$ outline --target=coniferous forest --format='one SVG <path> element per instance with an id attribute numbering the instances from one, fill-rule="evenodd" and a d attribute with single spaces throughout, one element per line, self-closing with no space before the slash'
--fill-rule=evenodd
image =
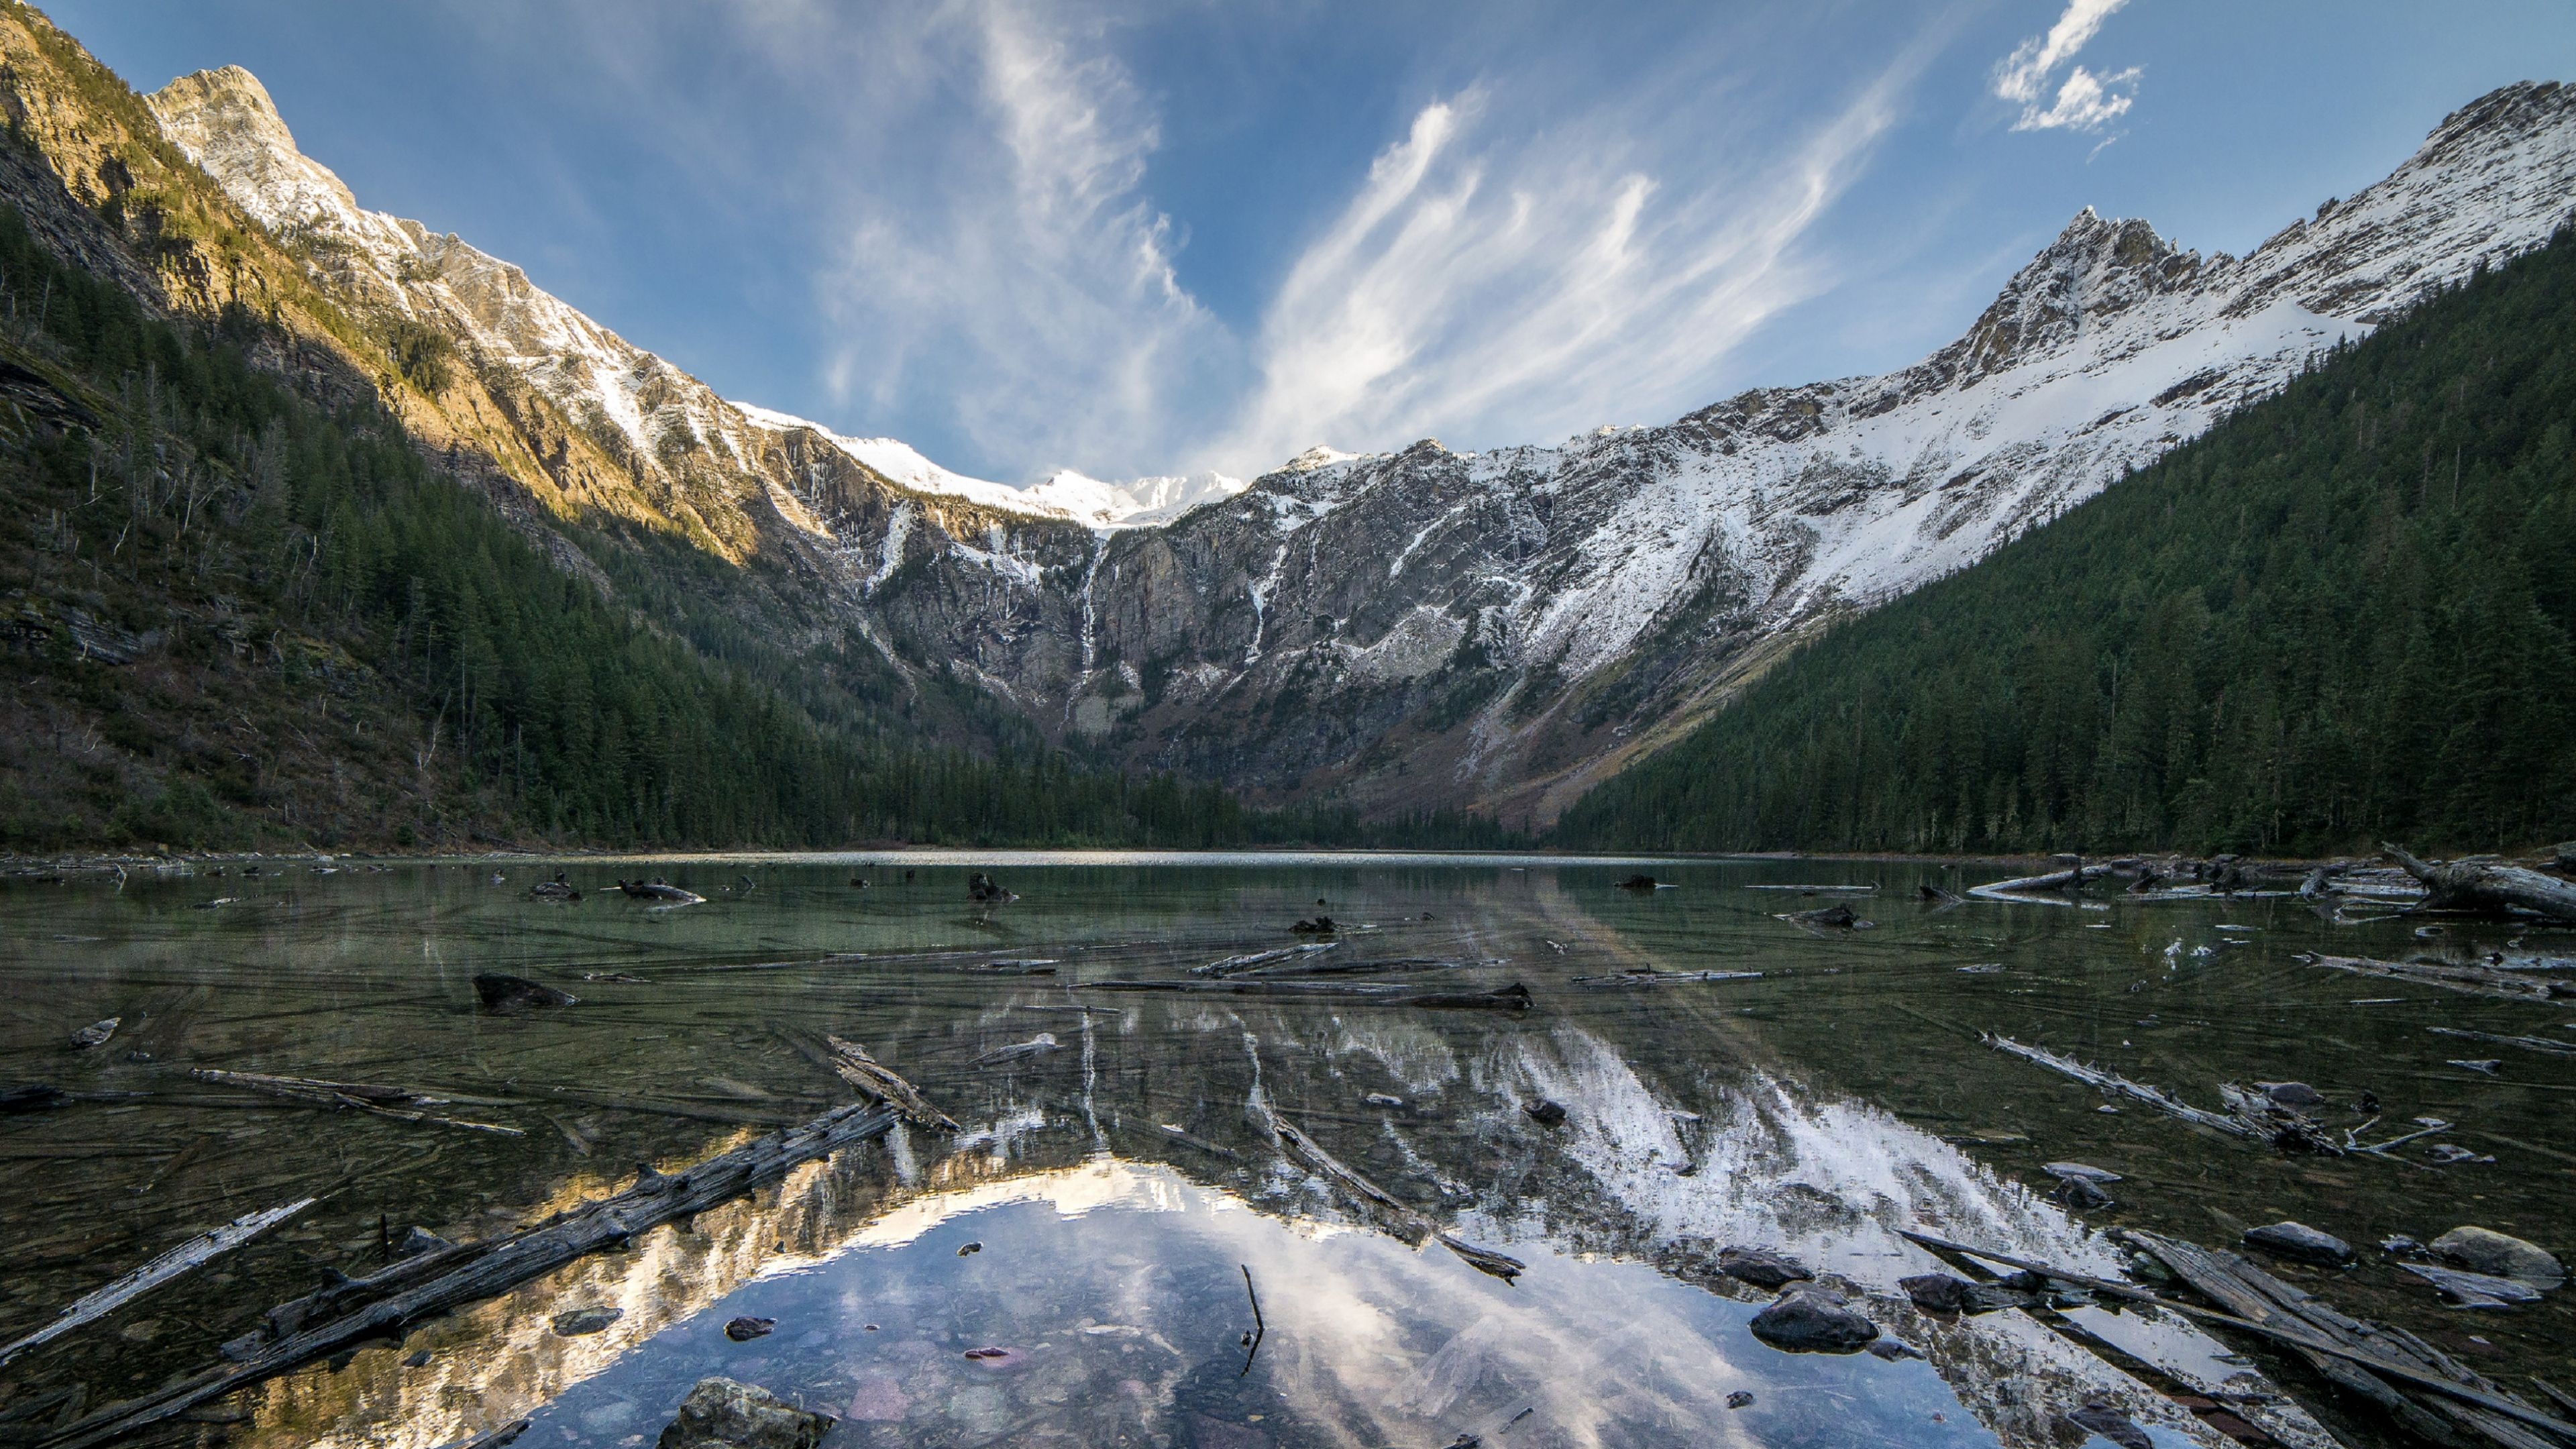
<path id="1" fill-rule="evenodd" d="M 2576 243 L 2564 234 L 2551 247 L 2469 280 L 2319 363 L 2290 387 L 1959 574 L 1833 627 L 1675 747 L 1589 793 L 1556 832 L 1564 843 L 1636 848 L 1992 851 L 2155 849 L 2297 853 L 2367 848 L 2386 837 L 2460 850 L 2508 848 L 2576 836 L 2576 286 Z"/>
<path id="2" fill-rule="evenodd" d="M 840 846 L 864 841 L 1201 846 L 1280 840 L 1497 839 L 1490 827 L 1456 817 L 1366 827 L 1347 813 L 1258 814 L 1217 786 L 1083 768 L 1045 747 L 935 748 L 846 693 L 797 697 L 791 664 L 678 609 L 647 572 L 628 570 L 614 592 L 547 559 L 479 494 L 442 473 L 374 402 L 326 410 L 251 362 L 248 349 L 274 340 L 239 315 L 202 331 L 153 319 L 116 285 L 60 262 L 8 211 L 0 216 L 0 474 L 12 505 L 0 514 L 0 598 L 13 676 L 0 755 L 0 847 L 465 844 L 522 840 L 622 847 L 669 845 Z"/>

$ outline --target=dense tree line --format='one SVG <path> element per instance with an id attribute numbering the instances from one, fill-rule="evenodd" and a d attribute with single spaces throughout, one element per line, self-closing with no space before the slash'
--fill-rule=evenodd
<path id="1" fill-rule="evenodd" d="M 1679 745 L 1591 792 L 1559 827 L 1564 841 L 1639 847 L 1960 851 L 2154 848 L 2294 852 L 2363 848 L 2389 837 L 2489 850 L 2576 837 L 2576 447 L 2576 240 L 2554 245 L 2446 290 L 2170 455 L 1962 572 L 1829 630 Z"/>
<path id="2" fill-rule="evenodd" d="M 1361 833 L 1342 816 L 1261 817 L 1216 786 L 1083 768 L 1040 746 L 982 752 L 929 745 L 890 708 L 796 696 L 792 660 L 682 609 L 666 569 L 626 571 L 614 595 L 551 562 L 372 403 L 328 411 L 253 364 L 247 349 L 277 342 L 244 317 L 202 330 L 154 320 L 118 287 L 56 260 L 10 211 L 0 215 L 0 366 L 12 403 L 0 427 L 0 592 L 8 595 L 19 738 L 0 762 L 0 843 L 21 848 L 131 841 L 244 845 L 297 836 L 369 844 L 516 838 L 611 846 L 831 846 L 871 840 L 1202 846 Z M 289 755 L 300 757 L 307 805 L 280 818 Z"/>

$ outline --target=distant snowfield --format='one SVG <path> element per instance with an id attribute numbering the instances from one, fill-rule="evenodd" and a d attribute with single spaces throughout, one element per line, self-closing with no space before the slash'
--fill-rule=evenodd
<path id="1" fill-rule="evenodd" d="M 1232 496 L 1248 487 L 1247 481 L 1215 473 L 1140 478 L 1124 483 L 1109 483 L 1069 470 L 1059 470 L 1038 484 L 1024 488 L 966 476 L 936 464 L 907 443 L 891 438 L 851 438 L 810 420 L 738 400 L 730 404 L 753 424 L 775 431 L 811 430 L 858 463 L 912 491 L 960 498 L 987 507 L 1034 516 L 1063 519 L 1103 530 L 1150 526 L 1166 522 L 1203 503 Z"/>

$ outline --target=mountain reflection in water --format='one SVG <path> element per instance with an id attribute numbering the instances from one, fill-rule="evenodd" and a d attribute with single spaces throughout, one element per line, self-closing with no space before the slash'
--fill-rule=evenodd
<path id="1" fill-rule="evenodd" d="M 224 913 L 189 910 L 215 883 L 156 883 L 117 896 L 5 893 L 5 965 L 23 1003 L 0 1038 L 11 1080 L 65 1072 L 53 1020 L 130 1014 L 149 1061 L 75 1060 L 84 1088 L 153 1087 L 186 1064 L 353 1080 L 432 1081 L 508 1102 L 469 1113 L 529 1130 L 503 1141 L 335 1114 L 114 1107 L 136 1133 L 276 1115 L 291 1125 L 186 1165 L 221 1188 L 175 1201 L 160 1157 L 109 1158 L 55 1183 L 42 1167 L 0 1191 L 0 1211 L 25 1224 L 85 1192 L 118 1197 L 132 1233 L 43 1260 L 11 1323 L 96 1285 L 194 1226 L 358 1174 L 314 1219 L 175 1295 L 145 1338 L 96 1330 L 31 1358 L 25 1388 L 189 1368 L 321 1264 L 366 1270 L 378 1217 L 476 1236 L 622 1186 L 639 1157 L 670 1169 L 756 1132 L 614 1106 L 797 1119 L 847 1097 L 776 1029 L 827 1030 L 864 1043 L 966 1126 L 955 1139 L 909 1131 L 412 1334 L 255 1390 L 231 1443 L 433 1447 L 533 1411 L 527 1445 L 649 1443 L 697 1378 L 723 1372 L 840 1418 L 829 1445 L 906 1444 L 1517 1445 L 2074 1443 L 2068 1412 L 2108 1402 L 2167 1443 L 2224 1444 L 2207 1423 L 2025 1314 L 1928 1320 L 1894 1286 L 1939 1265 L 1894 1234 L 1912 1227 L 2115 1278 L 2117 1251 L 2010 1175 L 2045 1157 L 2093 1158 L 2132 1176 L 2112 1217 L 2211 1241 L 2208 1213 L 2273 1204 L 2362 1241 L 2356 1198 L 2421 1215 L 2423 1186 L 2388 1164 L 2293 1165 L 2153 1119 L 2100 1116 L 2082 1089 L 1976 1047 L 1956 1018 L 2102 1049 L 2154 1013 L 2200 1025 L 2169 1080 L 2202 1097 L 2218 1075 L 2246 1077 L 2240 992 L 2283 1010 L 2338 1001 L 2265 945 L 2176 963 L 2167 934 L 2209 935 L 2220 908 L 1925 911 L 1906 898 L 1916 866 L 1655 863 L 1680 889 L 1640 897 L 1611 888 L 1634 864 L 1313 858 L 1161 864 L 1015 860 L 1005 881 L 1023 901 L 977 911 L 961 882 L 993 859 L 657 864 L 713 901 L 657 916 L 611 900 L 550 907 L 481 882 L 489 866 L 265 882 Z M 1539 1004 L 1526 1014 L 1422 1011 L 1353 1001 L 1085 993 L 1080 981 L 1158 976 L 1270 943 L 1321 902 L 1344 923 L 1343 959 L 1456 958 L 1443 985 L 1529 984 Z M 1714 1273 L 1717 1248 L 1739 1242 L 1797 1255 L 1926 1361 L 1779 1354 L 1745 1329 L 1768 1295 Z M 2223 1346 L 2165 1315 L 2075 1309 L 2068 1318 L 2294 1446 L 2331 1441 Z M 1530 1265 L 1514 1286 L 1403 1240 L 1279 1152 L 1263 1125 L 1272 1111 L 1443 1228 Z M 1879 882 L 1877 931 L 1827 938 L 1773 918 L 1812 901 L 1748 886 L 1834 877 Z M 480 1017 L 463 978 L 478 969 L 524 971 L 584 996 L 555 1015 Z M 1589 991 L 1571 978 L 1636 968 L 1764 970 L 1760 981 Z M 2281 1071 L 2357 1087 L 2348 1057 L 2390 1058 L 2387 1036 L 2336 1042 Z M 87 1105 L 7 1122 L 11 1147 L 101 1136 Z M 966 974 L 962 965 L 1048 956 L 1056 977 Z M 2510 1166 L 2479 1186 L 2542 1197 L 2554 1183 Z M 2223 917 L 2293 936 L 2297 919 L 2238 902 Z M 1268 1328 L 1246 1372 L 1247 1266 Z M 558 1314 L 619 1309 L 604 1331 L 560 1336 Z M 737 1314 L 777 1319 L 775 1333 L 737 1344 L 722 1329 Z M 1521 1110 L 1543 1099 L 1568 1108 L 1554 1128 Z M 991 1059 L 1046 1032 L 1058 1048 Z"/>

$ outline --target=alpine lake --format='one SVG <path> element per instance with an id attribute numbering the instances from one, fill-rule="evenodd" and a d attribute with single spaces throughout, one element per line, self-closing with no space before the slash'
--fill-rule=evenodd
<path id="1" fill-rule="evenodd" d="M 908 1123 L 505 1291 L 189 1409 L 133 1442 L 442 1447 L 527 1419 L 526 1447 L 653 1445 L 695 1383 L 723 1375 L 835 1419 L 824 1445 L 1501 1446 L 2406 1443 L 2397 1426 L 2277 1346 L 2102 1293 L 1957 1316 L 1919 1310 L 1898 1281 L 1966 1269 L 1899 1235 L 1905 1229 L 2108 1280 L 2133 1268 L 2126 1228 L 2234 1252 L 2345 1313 L 2391 1325 L 2547 1410 L 2532 1378 L 2576 1386 L 2576 1290 L 2505 1308 L 2460 1308 L 2380 1243 L 2477 1224 L 2564 1253 L 2576 1245 L 2576 1001 L 2516 1000 L 2325 970 L 2302 954 L 2568 966 L 2576 933 L 2326 916 L 2288 892 L 2208 899 L 1936 899 L 2014 872 L 1940 862 L 904 851 L 872 855 L 266 863 L 0 886 L 0 1085 L 62 1089 L 0 1119 L 0 1340 L 14 1340 L 196 1233 L 311 1198 L 284 1222 L 0 1366 L 0 1443 L 43 1443 L 106 1406 L 217 1365 L 272 1306 L 400 1261 L 415 1226 L 457 1244 L 499 1236 L 866 1099 L 830 1065 L 837 1038 L 904 1078 L 959 1130 Z M 2296 1152 L 2208 1128 L 1995 1047 L 1992 1033 L 2219 1110 L 2222 1084 L 2307 1083 L 2326 1139 L 2371 1144 L 2448 1123 L 2383 1152 Z M 1785 1352 L 1751 1331 L 1774 1292 L 1719 1270 L 1728 1246 L 1786 1254 L 1880 1330 L 1878 1352 Z M 2354 1264 L 2315 1267 L 2242 1247 L 2246 1229 L 2288 1219 L 2350 1243 Z M 474 976 L 522 977 L 579 999 L 488 1011 Z M 246 1089 L 242 1074 L 403 1089 L 378 1099 Z M 1225 958 L 1327 944 L 1281 961 L 1296 975 L 1191 976 Z M 614 879 L 657 877 L 707 898 L 679 908 L 626 897 Z M 1782 919 L 1841 903 L 1867 928 Z M 1518 982 L 1527 1006 L 1457 1004 Z M 532 897 L 559 869 L 581 900 Z M 979 871 L 1017 899 L 970 900 Z"/>

